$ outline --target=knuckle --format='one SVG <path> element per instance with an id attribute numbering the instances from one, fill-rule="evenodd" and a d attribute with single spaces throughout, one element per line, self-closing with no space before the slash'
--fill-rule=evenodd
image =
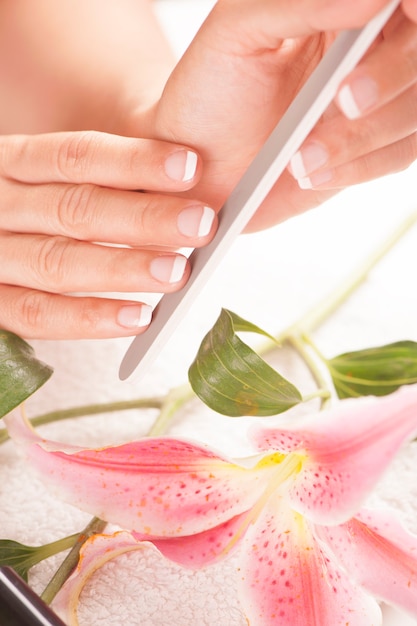
<path id="1" fill-rule="evenodd" d="M 361 152 L 365 154 L 371 150 L 375 142 L 375 132 L 373 119 L 361 119 L 361 124 L 347 124 L 343 138 L 343 148 L 353 152 L 355 150 L 359 153 Z"/>
<path id="2" fill-rule="evenodd" d="M 28 146 L 29 139 L 25 136 L 18 136 L 13 135 L 9 136 L 2 136 L 0 144 L 0 175 L 5 178 L 14 179 L 13 171 L 15 167 L 15 164 L 23 159 Z"/>
<path id="3" fill-rule="evenodd" d="M 94 152 L 94 147 L 97 142 L 97 137 L 98 133 L 95 131 L 78 131 L 80 132 L 71 133 L 66 136 L 58 148 L 56 155 L 56 164 L 59 174 L 66 180 L 72 180 L 82 178 L 88 171 L 91 163 L 92 155 Z"/>
<path id="4" fill-rule="evenodd" d="M 84 335 L 89 336 L 95 336 L 95 335 L 100 324 L 102 311 L 101 312 L 100 300 L 96 298 L 84 298 L 80 300 L 79 321 L 79 328 L 82 329 Z"/>
<path id="5" fill-rule="evenodd" d="M 154 244 L 156 239 L 160 240 L 160 235 L 164 217 L 160 202 L 155 203 L 155 200 L 147 194 L 140 194 L 142 195 L 141 199 L 140 210 L 135 211 L 132 215 L 132 235 L 133 233 L 140 238 L 141 245 L 147 245 Z"/>
<path id="6" fill-rule="evenodd" d="M 48 291 L 60 291 L 64 289 L 65 285 L 65 272 L 67 252 L 70 246 L 69 240 L 64 237 L 57 236 L 55 237 L 46 237 L 42 238 L 37 247 L 36 254 L 32 256 L 34 260 L 32 270 L 38 286 L 42 289 Z"/>
<path id="7" fill-rule="evenodd" d="M 391 173 L 404 171 L 417 159 L 417 134 L 415 131 L 413 134 L 397 142 L 392 146 L 391 165 Z"/>
<path id="8" fill-rule="evenodd" d="M 99 299 L 89 298 L 69 298 L 65 306 L 62 299 L 52 294 L 46 294 L 40 291 L 24 289 L 13 298 L 13 308 L 11 318 L 14 324 L 9 324 L 13 331 L 19 333 L 28 338 L 77 338 L 96 337 L 102 317 L 101 303 Z"/>
<path id="9" fill-rule="evenodd" d="M 48 317 L 44 308 L 43 296 L 40 292 L 26 290 L 21 294 L 19 295 L 15 303 L 15 315 L 19 321 L 20 326 L 24 329 L 24 333 L 30 336 L 36 336 L 40 328 L 43 328 L 47 322 Z"/>
<path id="10" fill-rule="evenodd" d="M 87 231 L 92 217 L 92 211 L 93 199 L 96 189 L 94 185 L 85 183 L 87 184 L 73 184 L 65 185 L 60 191 L 56 206 L 58 224 L 64 233 L 71 235 L 75 232 L 79 235 Z"/>
<path id="11" fill-rule="evenodd" d="M 137 176 L 139 172 L 144 172 L 144 168 L 146 171 L 148 177 L 157 170 L 161 168 L 160 160 L 157 156 L 156 151 L 146 151 L 142 143 L 136 140 L 125 142 L 123 152 L 121 156 L 124 164 L 124 168 L 131 176 Z"/>

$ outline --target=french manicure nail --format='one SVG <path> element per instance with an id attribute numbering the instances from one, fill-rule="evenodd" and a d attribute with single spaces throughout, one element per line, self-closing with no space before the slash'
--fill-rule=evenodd
<path id="1" fill-rule="evenodd" d="M 198 159 L 197 155 L 194 151 L 178 150 L 167 157 L 165 164 L 165 171 L 168 177 L 176 181 L 185 182 L 193 179 L 196 172 Z"/>
<path id="2" fill-rule="evenodd" d="M 336 97 L 340 108 L 347 118 L 352 119 L 356 119 L 377 103 L 378 99 L 378 87 L 375 81 L 367 77 L 358 77 L 349 84 L 343 86 Z"/>
<path id="3" fill-rule="evenodd" d="M 211 230 L 215 216 L 214 210 L 209 207 L 199 206 L 189 207 L 180 212 L 177 219 L 177 225 L 179 230 L 183 235 L 191 237 L 202 237 L 208 235 Z"/>
<path id="4" fill-rule="evenodd" d="M 304 178 L 314 171 L 325 165 L 328 159 L 328 151 L 321 143 L 310 141 L 305 144 L 299 151 L 295 153 L 290 162 L 290 168 L 294 177 L 298 179 Z"/>
<path id="5" fill-rule="evenodd" d="M 175 256 L 171 255 L 169 256 L 160 256 L 155 258 L 151 261 L 150 268 L 151 275 L 156 279 L 162 282 L 174 283 L 180 281 L 183 276 L 187 261 L 187 259 L 180 255 Z"/>
<path id="6" fill-rule="evenodd" d="M 325 170 L 315 173 L 308 177 L 301 178 L 297 181 L 300 188 L 305 190 L 314 188 L 319 187 L 328 183 L 332 180 L 333 176 L 332 170 Z"/>
<path id="7" fill-rule="evenodd" d="M 118 312 L 117 319 L 118 324 L 126 328 L 135 328 L 148 326 L 151 321 L 152 315 L 152 308 L 146 304 L 129 304 L 121 307 Z"/>

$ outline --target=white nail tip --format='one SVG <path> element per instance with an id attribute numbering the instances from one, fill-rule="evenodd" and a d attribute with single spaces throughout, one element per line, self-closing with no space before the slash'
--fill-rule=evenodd
<path id="1" fill-rule="evenodd" d="M 152 309 L 153 308 L 148 305 L 143 304 L 141 308 L 140 316 L 137 325 L 140 327 L 144 326 L 148 326 L 150 324 L 152 317 Z"/>
<path id="2" fill-rule="evenodd" d="M 345 116 L 351 119 L 355 119 L 361 116 L 361 112 L 357 105 L 353 95 L 352 91 L 348 85 L 345 85 L 340 91 L 337 98 L 339 105 Z"/>
<path id="3" fill-rule="evenodd" d="M 185 165 L 185 169 L 184 173 L 183 182 L 190 180 L 194 177 L 196 171 L 198 158 L 196 153 L 189 151 L 187 153 Z"/>
<path id="4" fill-rule="evenodd" d="M 152 318 L 152 308 L 146 304 L 128 305 L 121 307 L 117 316 L 117 320 L 120 325 L 126 328 L 136 328 L 148 326 Z"/>
<path id="5" fill-rule="evenodd" d="M 290 168 L 292 173 L 295 178 L 299 179 L 305 177 L 307 173 L 302 156 L 301 151 L 297 151 L 293 156 L 290 161 Z"/>
<path id="6" fill-rule="evenodd" d="M 186 265 L 187 261 L 186 257 L 181 256 L 177 256 L 174 261 L 172 265 L 171 276 L 170 274 L 169 281 L 170 283 L 174 283 L 179 281 L 182 279 Z"/>
<path id="7" fill-rule="evenodd" d="M 211 230 L 215 216 L 214 210 L 209 207 L 204 207 L 202 216 L 200 222 L 198 232 L 198 236 L 201 237 L 205 236 L 209 234 Z"/>
<path id="8" fill-rule="evenodd" d="M 306 177 L 302 178 L 299 178 L 297 181 L 300 188 L 301 189 L 305 190 L 314 188 L 313 187 L 313 186 L 310 178 Z"/>

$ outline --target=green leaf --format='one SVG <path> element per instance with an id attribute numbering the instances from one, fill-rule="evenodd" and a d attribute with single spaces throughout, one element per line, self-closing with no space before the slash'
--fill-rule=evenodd
<path id="1" fill-rule="evenodd" d="M 21 338 L 10 332 L 0 329 L 0 417 L 8 413 L 31 395 L 48 380 L 52 373 L 52 368 L 36 359 L 33 348 Z"/>
<path id="2" fill-rule="evenodd" d="M 12 540 L 0 540 L 0 564 L 3 566 L 10 566 L 27 582 L 29 569 L 34 565 L 40 561 L 37 557 L 37 548 L 24 545 Z"/>
<path id="3" fill-rule="evenodd" d="M 34 547 L 25 545 L 15 541 L 6 539 L 0 540 L 0 565 L 11 567 L 27 582 L 29 570 L 35 565 L 43 560 L 70 548 L 75 544 L 79 535 L 75 534 L 44 545 Z"/>
<path id="4" fill-rule="evenodd" d="M 236 335 L 236 331 L 249 331 L 264 335 L 273 339 L 269 334 L 224 308 L 216 323 L 203 340 L 196 357 L 189 370 L 189 380 L 194 391 L 202 401 L 214 410 L 222 414 L 234 417 L 247 415 L 268 416 L 283 412 L 302 401 L 301 395 L 297 389 L 270 366 Z"/>
<path id="5" fill-rule="evenodd" d="M 339 398 L 357 397 L 368 395 L 382 396 L 390 394 L 403 385 L 413 384 L 417 382 L 417 343 L 410 341 L 401 341 L 383 346 L 342 354 L 326 362 L 328 366 Z"/>

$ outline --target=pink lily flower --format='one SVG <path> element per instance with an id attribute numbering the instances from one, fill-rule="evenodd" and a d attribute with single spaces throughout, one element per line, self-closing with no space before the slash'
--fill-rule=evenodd
<path id="1" fill-rule="evenodd" d="M 132 541 L 149 540 L 168 558 L 187 567 L 196 568 L 206 566 L 238 549 L 241 601 L 251 626 L 377 626 L 383 622 L 376 597 L 417 616 L 417 538 L 400 526 L 393 516 L 384 512 L 360 510 L 365 500 L 402 445 L 417 432 L 417 386 L 409 386 L 387 397 L 342 401 L 332 410 L 299 419 L 286 418 L 274 427 L 257 426 L 250 434 L 260 454 L 255 459 L 237 462 L 192 442 L 167 438 L 156 438 L 95 450 L 78 448 L 42 440 L 17 413 L 5 418 L 10 435 L 23 446 L 30 461 L 61 497 L 99 517 L 132 531 Z"/>

